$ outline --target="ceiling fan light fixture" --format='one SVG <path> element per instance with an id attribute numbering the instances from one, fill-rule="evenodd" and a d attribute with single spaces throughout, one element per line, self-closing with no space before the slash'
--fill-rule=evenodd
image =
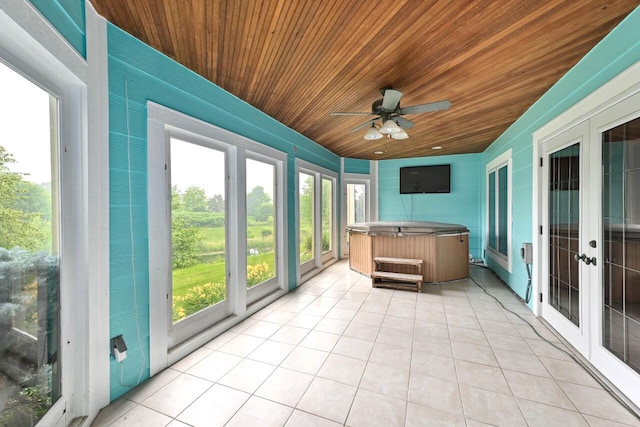
<path id="1" fill-rule="evenodd" d="M 403 129 L 401 129 L 401 131 L 396 133 L 390 134 L 391 138 L 398 140 L 407 139 L 409 136 L 405 130 Z"/>
<path id="2" fill-rule="evenodd" d="M 403 131 L 403 129 L 394 121 L 390 119 L 389 119 L 384 122 L 384 123 L 380 129 L 380 133 L 385 134 L 394 134 Z"/>
<path id="3" fill-rule="evenodd" d="M 364 139 L 367 140 L 375 140 L 383 138 L 383 134 L 379 131 L 378 130 L 372 122 L 372 125 L 366 133 L 365 132 Z"/>

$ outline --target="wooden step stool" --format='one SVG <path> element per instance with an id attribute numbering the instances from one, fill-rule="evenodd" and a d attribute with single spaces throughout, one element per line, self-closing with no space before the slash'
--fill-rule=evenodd
<path id="1" fill-rule="evenodd" d="M 373 288 L 381 287 L 404 290 L 414 290 L 420 293 L 423 279 L 422 267 L 423 265 L 423 260 L 419 259 L 393 258 L 389 257 L 374 257 L 375 271 L 371 273 L 372 285 Z M 382 270 L 382 264 L 393 266 L 391 265 L 413 266 L 417 270 L 415 274 L 386 271 Z"/>

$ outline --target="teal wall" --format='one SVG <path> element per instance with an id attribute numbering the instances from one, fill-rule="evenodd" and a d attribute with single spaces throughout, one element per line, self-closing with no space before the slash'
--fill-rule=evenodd
<path id="1" fill-rule="evenodd" d="M 361 159 L 345 158 L 344 161 L 344 173 L 365 174 L 370 174 L 370 160 Z"/>
<path id="2" fill-rule="evenodd" d="M 532 242 L 532 199 L 533 153 L 532 138 L 535 131 L 591 93 L 633 64 L 640 60 L 640 7 L 636 9 L 535 103 L 494 142 L 483 152 L 481 173 L 489 162 L 512 147 L 513 171 L 513 226 L 512 247 L 513 267 L 510 273 L 489 260 L 490 267 L 518 294 L 523 297 L 526 289 L 527 276 L 524 264 L 520 260 L 519 251 L 523 242 Z M 484 225 L 486 201 L 481 197 L 480 214 Z M 480 192 L 485 193 L 485 181 L 480 177 L 482 187 Z M 486 247 L 486 242 L 482 241 L 482 246 Z"/>
<path id="3" fill-rule="evenodd" d="M 469 241 L 470 253 L 475 257 L 480 257 L 480 236 L 481 226 L 478 214 L 480 207 L 480 166 L 482 158 L 480 154 L 441 156 L 378 161 L 379 190 L 379 219 L 383 221 L 387 220 L 410 221 L 426 221 L 461 224 L 467 227 L 470 231 Z M 445 194 L 399 194 L 399 167 L 410 166 L 435 165 L 438 164 L 451 164 L 451 193 Z"/>
<path id="4" fill-rule="evenodd" d="M 67 40 L 82 56 L 86 58 L 86 50 L 85 7 L 85 3 L 81 0 L 29 0 L 39 11 Z"/>
<path id="5" fill-rule="evenodd" d="M 151 101 L 228 130 L 287 153 L 288 168 L 286 182 L 288 197 L 288 232 L 289 288 L 296 287 L 297 266 L 295 246 L 296 225 L 294 203 L 296 191 L 295 159 L 299 158 L 336 172 L 340 170 L 339 157 L 290 129 L 112 25 L 108 24 L 108 46 L 110 137 L 110 286 L 110 336 L 124 334 L 129 349 L 127 360 L 124 365 L 123 383 L 135 385 L 142 366 L 144 380 L 149 376 L 148 352 L 149 348 L 149 285 L 147 179 L 147 119 L 146 102 Z M 111 398 L 115 399 L 130 389 L 120 384 L 120 365 L 111 359 Z M 137 314 L 133 303 L 134 283 L 138 304 Z M 131 176 L 132 204 L 129 200 L 129 172 Z M 131 151 L 130 171 L 128 165 L 128 143 Z M 129 225 L 130 209 L 133 217 L 133 230 Z M 140 330 L 140 343 L 137 326 Z M 132 260 L 135 264 L 135 275 Z"/>

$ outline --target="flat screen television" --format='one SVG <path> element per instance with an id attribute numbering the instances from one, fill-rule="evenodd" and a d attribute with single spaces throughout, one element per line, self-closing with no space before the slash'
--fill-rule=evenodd
<path id="1" fill-rule="evenodd" d="M 400 194 L 431 193 L 450 193 L 450 164 L 432 165 L 424 166 L 404 167 L 400 168 Z"/>

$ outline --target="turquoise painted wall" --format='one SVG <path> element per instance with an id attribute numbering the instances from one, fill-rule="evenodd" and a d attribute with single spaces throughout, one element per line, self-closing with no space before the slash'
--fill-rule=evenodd
<path id="1" fill-rule="evenodd" d="M 636 9 L 535 103 L 494 142 L 483 152 L 481 172 L 485 169 L 486 164 L 512 147 L 513 171 L 513 226 L 512 247 L 513 267 L 510 273 L 489 260 L 490 267 L 517 293 L 522 297 L 526 291 L 527 277 L 525 267 L 520 261 L 519 252 L 522 243 L 532 241 L 532 193 L 533 159 L 532 134 L 539 128 L 572 106 L 630 66 L 640 60 L 640 7 Z M 483 196 L 480 206 L 481 224 L 484 224 L 486 202 Z M 481 194 L 485 194 L 485 182 L 481 174 Z M 482 247 L 486 247 L 486 242 L 482 241 Z"/>
<path id="2" fill-rule="evenodd" d="M 370 174 L 370 160 L 361 159 L 345 158 L 344 161 L 344 173 L 365 174 Z"/>
<path id="3" fill-rule="evenodd" d="M 286 182 L 288 197 L 288 230 L 289 288 L 294 288 L 297 269 L 295 253 L 296 218 L 294 204 L 296 191 L 295 172 L 295 159 L 299 158 L 336 172 L 340 170 L 339 157 L 285 126 L 117 28 L 108 24 L 108 48 L 110 132 L 110 177 L 110 336 L 124 334 L 129 349 L 127 360 L 124 364 L 123 384 L 135 384 L 142 368 L 142 380 L 149 377 L 148 353 L 149 349 L 149 287 L 147 177 L 147 121 L 146 102 L 149 100 L 244 136 L 287 153 L 288 171 Z M 115 399 L 130 389 L 120 383 L 120 364 L 111 359 L 111 398 Z M 137 313 L 133 301 L 134 285 L 138 303 Z M 132 203 L 129 199 L 129 173 L 131 177 Z M 133 218 L 133 229 L 129 225 L 130 211 Z M 131 154 L 129 170 L 128 144 Z M 132 260 L 136 266 L 134 276 Z M 141 332 L 139 342 L 137 326 Z"/>
<path id="4" fill-rule="evenodd" d="M 388 220 L 411 221 L 428 221 L 460 224 L 466 226 L 470 231 L 469 241 L 470 251 L 474 258 L 480 256 L 480 219 L 478 214 L 480 207 L 480 166 L 482 158 L 480 154 L 441 156 L 379 161 L 378 166 L 379 188 L 379 219 L 383 221 Z M 435 165 L 438 164 L 451 164 L 451 193 L 445 194 L 399 194 L 399 167 L 410 166 Z"/>
<path id="5" fill-rule="evenodd" d="M 85 4 L 83 0 L 30 0 L 31 2 L 48 21 L 52 24 L 82 56 L 86 58 L 86 37 L 85 14 Z"/>

